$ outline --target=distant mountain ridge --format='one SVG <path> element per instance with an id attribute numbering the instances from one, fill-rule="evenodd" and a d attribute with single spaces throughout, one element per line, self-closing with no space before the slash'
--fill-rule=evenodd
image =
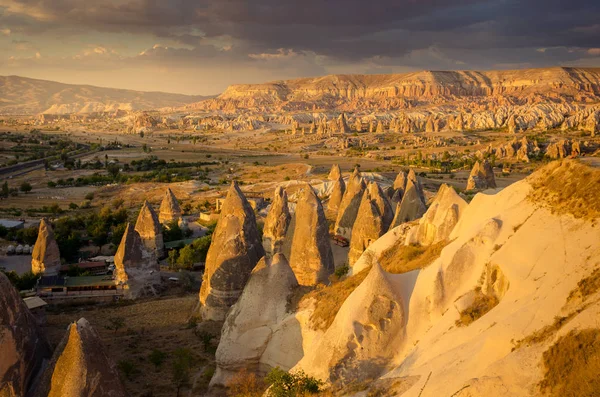
<path id="1" fill-rule="evenodd" d="M 352 103 L 358 106 L 366 101 L 383 101 L 410 99 L 429 101 L 440 99 L 475 97 L 509 97 L 524 98 L 539 95 L 550 97 L 571 97 L 576 100 L 598 100 L 600 96 L 600 68 L 586 68 L 554 67 L 551 68 L 490 71 L 424 71 L 400 74 L 362 75 L 331 75 L 320 77 L 276 81 L 260 84 L 247 84 L 231 85 L 218 97 L 194 105 L 199 108 L 216 109 L 276 107 L 285 104 L 290 107 L 306 109 L 307 104 L 313 103 L 325 108 L 333 108 Z"/>
<path id="2" fill-rule="evenodd" d="M 177 108 L 206 99 L 211 97 L 157 92 L 148 92 L 83 85 L 67 84 L 51 81 L 34 79 L 16 76 L 0 76 L 0 115 L 68 114 L 77 113 L 113 112 L 118 110 L 135 111 L 151 110 L 163 108 Z"/>

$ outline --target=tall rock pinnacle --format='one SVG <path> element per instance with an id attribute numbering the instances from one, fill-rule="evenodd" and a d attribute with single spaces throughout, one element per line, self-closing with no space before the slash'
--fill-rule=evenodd
<path id="1" fill-rule="evenodd" d="M 170 188 L 167 188 L 165 195 L 161 203 L 159 211 L 159 219 L 160 223 L 164 224 L 172 221 L 181 219 L 182 213 L 180 206 L 177 199 L 173 193 Z"/>
<path id="2" fill-rule="evenodd" d="M 48 221 L 43 217 L 39 226 L 38 236 L 32 252 L 32 260 L 31 264 L 33 273 L 43 273 L 47 275 L 54 275 L 58 274 L 61 265 L 59 248 L 54 236 L 53 230 Z"/>
<path id="3" fill-rule="evenodd" d="M 327 282 L 328 276 L 334 272 L 333 256 L 329 240 L 328 225 L 321 203 L 311 186 L 307 185 L 302 191 L 296 207 L 295 218 L 295 227 L 291 249 L 290 264 L 300 285 L 314 285 Z"/>
<path id="4" fill-rule="evenodd" d="M 288 206 L 288 199 L 286 191 L 281 187 L 277 187 L 275 191 L 269 212 L 266 218 L 263 230 L 263 245 L 266 254 L 270 256 L 280 252 L 291 220 L 291 215 Z"/>
<path id="5" fill-rule="evenodd" d="M 204 276 L 200 293 L 201 312 L 204 320 L 224 320 L 228 310 L 238 299 L 253 269 L 260 258 L 264 256 L 264 250 L 260 240 L 254 213 L 250 205 L 236 183 L 232 182 L 222 208 L 207 256 Z"/>
<path id="6" fill-rule="evenodd" d="M 349 180 L 342 200 L 339 206 L 335 227 L 335 233 L 343 236 L 349 239 L 352 233 L 352 228 L 355 221 L 363 194 L 366 186 L 357 168 L 355 169 Z"/>
<path id="7" fill-rule="evenodd" d="M 164 247 L 163 237 L 160 223 L 157 214 L 149 203 L 145 201 L 138 216 L 135 226 L 135 231 L 138 232 L 147 251 L 154 253 L 157 258 L 163 257 Z"/>

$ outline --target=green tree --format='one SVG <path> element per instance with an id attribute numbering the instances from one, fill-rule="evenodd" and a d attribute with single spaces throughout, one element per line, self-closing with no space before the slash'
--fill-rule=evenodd
<path id="1" fill-rule="evenodd" d="M 150 353 L 149 358 L 150 362 L 154 365 L 156 370 L 157 370 L 157 372 L 164 362 L 167 356 L 167 354 L 157 349 L 155 349 Z"/>
<path id="2" fill-rule="evenodd" d="M 10 191 L 7 180 L 2 185 L 1 192 L 1 196 L 4 197 L 8 197 L 10 192 Z"/>
<path id="3" fill-rule="evenodd" d="M 20 186 L 20 190 L 25 193 L 27 193 L 31 191 L 32 189 L 32 187 L 30 183 L 26 182 L 22 182 Z"/>
<path id="4" fill-rule="evenodd" d="M 169 251 L 169 252 L 167 260 L 168 263 L 170 268 L 174 270 L 175 269 L 177 268 L 178 251 L 175 249 L 173 249 Z"/>
<path id="5" fill-rule="evenodd" d="M 270 371 L 265 379 L 266 383 L 270 385 L 269 394 L 270 396 L 279 397 L 297 397 L 304 396 L 308 394 L 319 394 L 323 382 L 307 375 L 302 371 L 292 373 L 282 370 L 277 366 Z"/>
<path id="6" fill-rule="evenodd" d="M 179 397 L 181 388 L 190 384 L 190 372 L 192 364 L 193 357 L 191 351 L 186 348 L 178 348 L 174 353 L 174 359 L 172 363 L 172 380 L 176 387 L 177 392 L 176 396 Z"/>

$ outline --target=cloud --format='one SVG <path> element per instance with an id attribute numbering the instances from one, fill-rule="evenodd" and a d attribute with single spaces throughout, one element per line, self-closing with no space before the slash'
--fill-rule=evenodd
<path id="1" fill-rule="evenodd" d="M 598 39 L 600 32 L 600 3 L 596 0 L 422 0 L 382 0 L 367 2 L 363 0 L 226 0 L 98 0 L 91 2 L 76 0 L 0 0 L 0 44 L 5 31 L 23 44 L 7 42 L 3 50 L 9 47 L 24 52 L 14 57 L 12 73 L 30 70 L 41 73 L 51 67 L 77 71 L 77 76 L 85 76 L 85 70 L 121 71 L 126 82 L 125 72 L 143 68 L 161 71 L 164 82 L 186 79 L 185 73 L 222 75 L 222 80 L 213 79 L 210 86 L 223 88 L 231 82 L 247 82 L 262 78 L 269 80 L 332 73 L 369 73 L 402 72 L 420 69 L 479 69 L 571 65 L 575 62 L 599 66 Z M 37 60 L 32 54 L 43 49 L 43 57 Z M 21 63 L 22 69 L 16 69 L 15 62 Z M 159 82 L 148 82 L 150 88 Z"/>

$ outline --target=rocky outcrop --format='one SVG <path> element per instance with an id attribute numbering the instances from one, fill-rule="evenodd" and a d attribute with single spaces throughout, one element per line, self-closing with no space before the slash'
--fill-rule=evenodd
<path id="1" fill-rule="evenodd" d="M 181 219 L 182 213 L 180 206 L 177 199 L 173 193 L 170 188 L 167 188 L 165 195 L 161 203 L 159 211 L 159 221 L 163 224 L 175 221 L 179 221 Z"/>
<path id="2" fill-rule="evenodd" d="M 391 205 L 380 186 L 376 182 L 372 182 L 368 184 L 366 191 L 369 195 L 370 199 L 374 205 L 375 205 L 382 220 L 382 227 L 386 232 L 394 218 L 394 213 Z"/>
<path id="3" fill-rule="evenodd" d="M 152 286 L 160 283 L 160 267 L 153 252 L 147 251 L 140 235 L 135 229 L 131 223 L 128 223 L 114 258 L 116 271 L 115 280 L 119 283 L 125 285 L 126 297 L 135 298 L 148 290 L 152 290 Z"/>
<path id="4" fill-rule="evenodd" d="M 324 381 L 335 382 L 358 382 L 378 376 L 390 362 L 396 352 L 391 346 L 397 346 L 403 340 L 403 331 L 407 320 L 405 312 L 405 299 L 395 286 L 393 276 L 385 272 L 376 262 L 364 280 L 350 295 L 344 302 L 327 331 L 307 353 L 293 370 L 303 370 L 308 374 Z"/>
<path id="5" fill-rule="evenodd" d="M 572 148 L 573 144 L 569 139 L 564 139 L 559 141 L 549 144 L 546 150 L 546 156 L 552 159 L 561 159 L 565 158 L 574 154 Z M 578 152 L 580 153 L 579 143 L 577 144 Z"/>
<path id="6" fill-rule="evenodd" d="M 386 201 L 382 206 L 383 197 L 376 183 L 372 182 L 365 191 L 363 195 L 356 220 L 353 229 L 348 256 L 348 263 L 351 267 L 355 263 L 366 249 L 376 240 L 386 232 L 392 220 L 393 214 L 391 208 Z"/>
<path id="7" fill-rule="evenodd" d="M 45 371 L 38 388 L 35 397 L 102 397 L 106 396 L 117 397 L 128 395 L 121 382 L 115 365 L 105 352 L 102 342 L 99 336 L 90 324 L 84 317 L 71 324 L 67 333 L 55 351 L 51 363 Z"/>
<path id="8" fill-rule="evenodd" d="M 329 239 L 328 226 L 321 202 L 310 185 L 306 185 L 300 195 L 295 212 L 295 227 L 290 258 L 290 264 L 300 285 L 315 285 L 319 283 L 326 283 L 334 270 L 334 262 Z"/>
<path id="9" fill-rule="evenodd" d="M 153 253 L 156 258 L 161 258 L 164 253 L 164 246 L 162 230 L 157 214 L 149 203 L 145 201 L 139 213 L 135 226 L 135 230 L 139 235 L 147 251 Z"/>
<path id="10" fill-rule="evenodd" d="M 330 197 L 327 203 L 327 210 L 336 214 L 337 214 L 343 199 L 345 192 L 346 188 L 345 183 L 341 175 L 338 175 L 337 181 L 335 180 L 331 193 Z"/>
<path id="11" fill-rule="evenodd" d="M 416 244 L 424 246 L 431 245 L 447 239 L 459 220 L 467 205 L 466 201 L 459 196 L 453 188 L 443 183 L 428 210 L 420 220 L 418 225 L 411 230 L 405 241 L 409 244 Z"/>
<path id="12" fill-rule="evenodd" d="M 288 199 L 286 191 L 281 187 L 277 187 L 274 194 L 270 209 L 265 221 L 263 231 L 263 245 L 266 255 L 271 256 L 281 251 L 284 240 L 291 220 L 291 216 L 288 205 Z"/>
<path id="13" fill-rule="evenodd" d="M 392 186 L 393 189 L 391 198 L 393 202 L 400 202 L 404 193 L 406 187 L 407 179 L 407 175 L 402 169 L 397 175 Z"/>
<path id="14" fill-rule="evenodd" d="M 491 165 L 486 159 L 482 162 L 478 161 L 477 160 L 468 178 L 466 190 L 476 190 L 492 188 L 496 188 L 495 176 Z"/>
<path id="15" fill-rule="evenodd" d="M 238 299 L 253 269 L 260 258 L 264 256 L 264 249 L 260 240 L 254 212 L 236 182 L 232 182 L 223 205 L 206 259 L 205 271 L 200 292 L 201 313 L 204 320 L 224 320 L 228 310 Z"/>
<path id="16" fill-rule="evenodd" d="M 278 364 L 288 369 L 295 364 L 302 356 L 302 349 L 287 352 L 286 346 L 280 346 L 274 336 L 278 325 L 287 314 L 287 302 L 298 282 L 288 262 L 283 254 L 277 253 L 271 259 L 263 257 L 255 267 L 237 303 L 233 305 L 228 314 L 222 329 L 220 341 L 216 354 L 217 369 L 211 381 L 211 385 L 226 385 L 231 378 L 239 371 L 244 370 L 264 376 L 271 367 L 275 358 L 272 354 L 263 355 L 267 351 L 279 351 Z"/>
<path id="17" fill-rule="evenodd" d="M 348 181 L 344 195 L 339 207 L 338 213 L 335 225 L 335 233 L 350 239 L 352 232 L 352 228 L 355 221 L 363 194 L 366 186 L 358 170 L 356 168 Z"/>
<path id="18" fill-rule="evenodd" d="M 7 397 L 17 397 L 26 395 L 45 360 L 51 358 L 51 350 L 34 317 L 30 312 L 18 293 L 4 274 L 0 271 L 0 396 Z"/>
<path id="19" fill-rule="evenodd" d="M 337 181 L 342 175 L 341 169 L 340 168 L 338 164 L 333 164 L 335 165 L 332 165 L 331 169 L 328 175 L 328 179 L 332 181 Z"/>
<path id="20" fill-rule="evenodd" d="M 47 219 L 42 218 L 40 222 L 37 239 L 32 252 L 32 258 L 31 267 L 33 273 L 43 273 L 46 275 L 56 275 L 60 270 L 61 262 L 59 248 L 54 236 L 54 234 L 51 226 Z"/>
<path id="21" fill-rule="evenodd" d="M 401 201 L 397 204 L 395 216 L 391 224 L 390 228 L 394 228 L 406 222 L 412 221 L 421 217 L 425 213 L 427 209 L 423 198 L 423 194 L 418 181 L 416 182 L 410 176 L 407 180 L 405 191 Z"/>

